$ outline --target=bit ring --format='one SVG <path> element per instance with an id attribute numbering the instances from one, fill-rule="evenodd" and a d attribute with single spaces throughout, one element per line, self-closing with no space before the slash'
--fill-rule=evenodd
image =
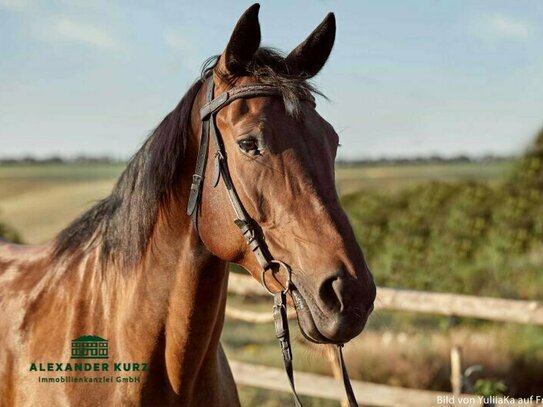
<path id="1" fill-rule="evenodd" d="M 273 264 L 278 264 L 280 269 L 281 267 L 284 268 L 287 274 L 286 288 L 282 291 L 285 295 L 290 289 L 292 281 L 292 271 L 290 267 L 285 263 L 281 261 L 277 260 L 271 260 L 270 263 Z M 265 269 L 263 267 L 261 274 L 261 282 L 263 286 L 268 292 L 271 296 L 276 294 L 268 288 L 265 278 L 265 273 L 272 267 Z"/>

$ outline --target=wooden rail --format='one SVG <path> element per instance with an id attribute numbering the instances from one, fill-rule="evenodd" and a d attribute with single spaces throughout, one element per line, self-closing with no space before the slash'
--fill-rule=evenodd
<path id="1" fill-rule="evenodd" d="M 476 318 L 497 321 L 539 325 L 543 325 L 543 303 L 535 301 L 526 301 L 441 293 L 385 288 L 377 288 L 376 310 L 390 310 Z M 456 353 L 450 355 L 455 366 L 451 375 L 454 393 L 439 392 L 404 388 L 353 380 L 352 387 L 360 404 L 371 406 L 456 406 L 460 405 L 483 406 L 483 401 L 477 396 L 460 393 L 461 371 L 460 350 L 456 348 Z M 271 390 L 289 392 L 290 388 L 283 370 L 269 367 L 247 364 L 235 361 L 230 362 L 236 383 Z M 344 400 L 343 386 L 334 378 L 303 372 L 296 372 L 296 385 L 298 392 L 302 395 L 338 400 Z M 259 283 L 251 277 L 230 272 L 228 292 L 246 296 L 265 296 L 269 295 Z M 241 310 L 227 306 L 226 315 L 231 318 L 252 323 L 268 323 L 273 320 L 271 312 L 257 312 Z M 532 401 L 507 399 L 507 406 L 543 406 Z M 290 311 L 289 318 L 296 318 L 295 312 Z"/>
<path id="2" fill-rule="evenodd" d="M 421 407 L 442 405 L 451 407 L 456 399 L 456 405 L 483 406 L 479 397 L 472 395 L 462 394 L 453 399 L 451 393 L 394 387 L 385 385 L 359 381 L 352 381 L 352 386 L 358 401 L 361 405 L 378 406 L 406 406 Z M 290 388 L 284 370 L 280 369 L 243 363 L 236 361 L 229 361 L 236 383 L 275 391 L 290 392 Z M 295 372 L 296 388 L 299 394 L 309 396 L 337 400 L 344 398 L 344 392 L 342 384 L 333 378 L 325 376 L 302 372 Z M 508 399 L 507 406 L 534 406 L 539 404 L 516 401 Z M 462 403 L 458 402 L 460 397 Z"/>
<path id="3" fill-rule="evenodd" d="M 520 323 L 522 324 L 543 325 L 543 303 L 535 301 L 514 300 L 444 293 L 437 293 L 379 287 L 377 291 L 377 298 L 375 304 L 376 310 L 390 310 L 433 314 L 437 315 L 467 317 L 496 321 Z M 251 296 L 265 296 L 269 295 L 258 282 L 251 277 L 230 272 L 230 277 L 228 291 L 235 294 Z M 269 318 L 260 313 L 250 313 L 247 320 L 255 322 L 269 322 Z M 238 312 L 241 320 L 245 311 Z M 229 309 L 230 314 L 234 314 L 237 310 Z"/>

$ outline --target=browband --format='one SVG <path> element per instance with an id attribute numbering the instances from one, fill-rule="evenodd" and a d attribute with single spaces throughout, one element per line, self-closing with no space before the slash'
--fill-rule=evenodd
<path id="1" fill-rule="evenodd" d="M 202 106 L 200 110 L 200 116 L 201 120 L 205 120 L 209 115 L 218 111 L 235 100 L 242 98 L 247 98 L 269 96 L 282 96 L 281 90 L 271 85 L 257 84 L 259 85 L 250 85 L 237 87 L 222 93 Z"/>

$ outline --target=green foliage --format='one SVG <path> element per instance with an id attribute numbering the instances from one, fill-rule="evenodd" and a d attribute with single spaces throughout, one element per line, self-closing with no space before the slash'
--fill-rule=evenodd
<path id="1" fill-rule="evenodd" d="M 22 243 L 22 240 L 20 236 L 15 230 L 4 223 L 0 221 L 0 239 L 4 239 L 15 243 Z"/>
<path id="2" fill-rule="evenodd" d="M 495 396 L 503 396 L 507 388 L 503 381 L 495 381 L 487 379 L 480 379 L 475 382 L 474 386 L 474 390 L 475 394 L 486 397 Z"/>
<path id="3" fill-rule="evenodd" d="M 518 254 L 526 252 L 530 247 L 533 240 L 542 241 L 543 235 L 543 129 L 538 135 L 532 147 L 518 164 L 511 177 L 502 188 L 501 204 L 496 208 L 495 223 L 492 233 L 492 238 L 496 240 L 497 248 L 503 252 Z"/>
<path id="4" fill-rule="evenodd" d="M 404 190 L 392 195 L 372 193 L 357 193 L 344 196 L 343 203 L 350 216 L 358 239 L 362 245 L 379 285 L 497 296 L 541 299 L 541 293 L 529 288 L 543 282 L 541 270 L 543 247 L 543 132 L 540 132 L 532 149 L 518 162 L 508 181 L 494 188 L 483 182 L 459 181 L 453 183 L 435 182 Z"/>

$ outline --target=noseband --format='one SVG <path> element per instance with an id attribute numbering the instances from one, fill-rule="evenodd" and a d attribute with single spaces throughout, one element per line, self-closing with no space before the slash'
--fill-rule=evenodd
<path id="1" fill-rule="evenodd" d="M 290 384 L 296 407 L 302 406 L 295 388 L 292 361 L 292 355 L 287 315 L 287 306 L 286 295 L 292 286 L 291 277 L 292 271 L 288 265 L 273 258 L 269 252 L 263 237 L 246 211 L 236 191 L 229 172 L 223 141 L 216 126 L 215 117 L 219 111 L 237 99 L 269 96 L 282 97 L 282 91 L 275 86 L 261 84 L 235 87 L 214 97 L 214 87 L 213 74 L 206 81 L 206 102 L 200 110 L 200 116 L 202 123 L 201 136 L 195 171 L 192 180 L 187 209 L 187 213 L 192 219 L 194 225 L 198 231 L 198 216 L 201 193 L 208 156 L 210 135 L 215 145 L 213 187 L 217 186 L 221 178 L 226 188 L 229 199 L 236 214 L 234 222 L 240 230 L 262 269 L 261 282 L 268 292 L 274 296 L 273 314 L 274 318 L 276 335 L 280 343 L 284 365 Z M 265 280 L 265 273 L 270 270 L 274 274 L 274 269 L 285 268 L 287 279 L 284 290 L 274 293 L 268 287 Z M 342 345 L 337 345 L 337 352 L 345 388 L 350 407 L 358 407 L 349 379 L 342 352 Z M 314 99 L 308 94 L 308 99 L 314 106 Z"/>

